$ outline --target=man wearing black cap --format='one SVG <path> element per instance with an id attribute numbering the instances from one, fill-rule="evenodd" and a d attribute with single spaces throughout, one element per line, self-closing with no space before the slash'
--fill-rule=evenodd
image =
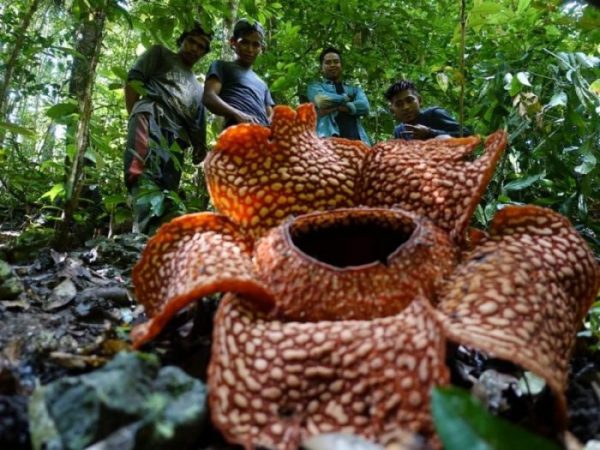
<path id="1" fill-rule="evenodd" d="M 214 114 L 225 117 L 225 126 L 243 123 L 253 123 L 265 125 L 269 125 L 274 103 L 267 85 L 251 68 L 264 46 L 264 28 L 257 22 L 251 23 L 245 19 L 241 19 L 234 26 L 233 36 L 230 40 L 230 44 L 235 51 L 236 57 L 234 62 L 218 60 L 212 63 L 206 77 L 203 101 L 206 107 Z"/>
<path id="2" fill-rule="evenodd" d="M 202 102 L 203 87 L 197 80 L 192 68 L 209 50 L 211 37 L 197 22 L 192 30 L 184 32 L 177 40 L 178 51 L 174 52 L 160 45 L 155 45 L 140 56 L 128 73 L 125 95 L 126 108 L 129 114 L 127 145 L 124 157 L 125 167 L 125 184 L 135 199 L 142 184 L 141 180 L 145 178 L 151 181 L 161 189 L 176 190 L 179 185 L 183 160 L 182 150 L 192 145 L 194 162 L 201 162 L 206 152 L 205 131 L 205 114 Z M 151 214 L 149 205 L 136 205 L 134 207 L 134 231 L 145 231 L 150 221 L 156 214 Z"/>

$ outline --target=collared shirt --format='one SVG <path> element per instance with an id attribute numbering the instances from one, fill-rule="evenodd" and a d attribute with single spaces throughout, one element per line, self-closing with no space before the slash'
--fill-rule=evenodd
<path id="1" fill-rule="evenodd" d="M 370 140 L 360 121 L 360 116 L 367 115 L 369 111 L 369 102 L 364 92 L 360 87 L 342 83 L 344 93 L 340 94 L 336 93 L 336 87 L 335 83 L 329 80 L 323 80 L 309 84 L 307 91 L 307 95 L 309 99 L 317 108 L 317 135 L 320 137 L 341 136 L 339 126 L 337 122 L 338 112 L 336 111 L 329 114 L 319 114 L 320 110 L 331 108 L 344 105 L 350 110 L 349 115 L 356 118 L 356 123 L 360 140 L 370 146 Z"/>

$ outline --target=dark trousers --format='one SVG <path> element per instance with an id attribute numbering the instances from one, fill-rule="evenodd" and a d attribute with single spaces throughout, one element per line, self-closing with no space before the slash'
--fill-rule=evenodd
<path id="1" fill-rule="evenodd" d="M 171 131 L 159 128 L 152 115 L 145 113 L 138 113 L 130 117 L 128 125 L 127 145 L 124 157 L 125 181 L 128 191 L 137 184 L 142 175 L 151 180 L 162 189 L 177 190 L 181 177 L 181 167 L 183 163 L 183 151 L 172 151 L 173 146 L 176 142 L 181 150 L 188 145 L 175 138 Z"/>
<path id="2" fill-rule="evenodd" d="M 136 201 L 137 194 L 143 178 L 150 180 L 162 190 L 176 191 L 179 186 L 182 174 L 183 154 L 182 149 L 188 144 L 176 139 L 171 131 L 160 128 L 151 114 L 145 113 L 139 113 L 131 116 L 128 123 L 128 129 L 126 149 L 124 155 L 124 177 L 127 188 L 134 198 L 134 231 L 145 231 L 152 219 L 161 219 L 154 216 L 148 204 L 138 205 Z M 179 151 L 173 151 L 176 147 Z"/>

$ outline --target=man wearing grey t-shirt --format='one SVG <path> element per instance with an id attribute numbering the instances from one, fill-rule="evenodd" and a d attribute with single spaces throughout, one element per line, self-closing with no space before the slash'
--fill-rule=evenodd
<path id="1" fill-rule="evenodd" d="M 234 62 L 218 60 L 212 63 L 206 77 L 203 100 L 206 107 L 214 114 L 225 117 L 225 126 L 243 123 L 253 123 L 265 125 L 269 125 L 274 103 L 267 85 L 251 68 L 264 46 L 264 28 L 257 22 L 252 23 L 242 18 L 234 26 L 233 36 L 229 41 L 235 52 L 236 58 Z"/>
<path id="2" fill-rule="evenodd" d="M 181 179 L 183 158 L 182 149 L 192 146 L 194 163 L 202 161 L 206 152 L 205 131 L 205 114 L 202 102 L 203 88 L 191 69 L 209 50 L 211 35 L 196 24 L 194 29 L 184 32 L 177 41 L 179 48 L 176 53 L 160 45 L 153 46 L 140 56 L 128 73 L 125 95 L 126 108 L 129 114 L 127 145 L 124 157 L 125 183 L 135 200 L 144 178 L 152 182 L 161 189 L 177 190 Z M 151 212 L 148 204 L 142 205 L 134 204 L 134 231 L 146 231 L 150 221 L 157 215 Z"/>

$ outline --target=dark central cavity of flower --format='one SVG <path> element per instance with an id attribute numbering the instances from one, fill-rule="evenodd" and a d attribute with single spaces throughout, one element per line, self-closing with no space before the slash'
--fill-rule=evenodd
<path id="1" fill-rule="evenodd" d="M 386 265 L 390 258 L 403 244 L 409 240 L 415 229 L 415 224 L 397 217 L 390 217 L 358 217 L 341 222 L 315 223 L 303 228 L 291 225 L 289 229 L 289 236 L 294 246 L 308 256 L 320 262 L 339 268 L 353 267 L 367 265 L 379 262 Z"/>

